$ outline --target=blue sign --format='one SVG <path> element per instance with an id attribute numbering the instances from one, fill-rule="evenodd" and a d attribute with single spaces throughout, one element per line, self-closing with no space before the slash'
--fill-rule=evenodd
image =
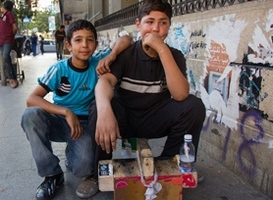
<path id="1" fill-rule="evenodd" d="M 23 20 L 23 22 L 30 22 L 32 20 L 26 16 L 25 16 Z"/>

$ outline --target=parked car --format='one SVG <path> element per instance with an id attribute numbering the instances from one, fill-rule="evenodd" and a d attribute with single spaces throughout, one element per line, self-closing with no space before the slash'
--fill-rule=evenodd
<path id="1" fill-rule="evenodd" d="M 50 39 L 45 39 L 44 42 L 44 49 L 45 53 L 50 52 L 56 52 L 56 50 L 55 41 Z"/>

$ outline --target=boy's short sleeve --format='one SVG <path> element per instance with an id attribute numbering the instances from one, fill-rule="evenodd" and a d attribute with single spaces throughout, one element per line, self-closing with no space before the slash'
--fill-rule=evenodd
<path id="1" fill-rule="evenodd" d="M 92 57 L 96 58 L 96 60 L 101 60 L 102 59 L 111 53 L 112 49 L 111 51 L 111 48 L 107 47 L 105 48 L 100 50 L 96 50 Z"/>
<path id="2" fill-rule="evenodd" d="M 13 12 L 8 12 L 7 15 L 7 21 L 8 19 L 7 23 L 12 24 L 16 23 L 16 20 L 13 14 L 11 13 Z"/>
<path id="3" fill-rule="evenodd" d="M 60 74 L 59 70 L 62 68 L 58 65 L 60 64 L 56 64 L 56 65 L 51 66 L 43 76 L 38 78 L 38 83 L 45 89 L 49 92 L 52 91 L 52 92 L 57 90 L 60 82 L 61 76 L 58 74 Z"/>

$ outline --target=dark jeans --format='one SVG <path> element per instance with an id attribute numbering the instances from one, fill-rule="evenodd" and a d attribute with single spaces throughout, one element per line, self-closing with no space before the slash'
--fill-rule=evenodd
<path id="1" fill-rule="evenodd" d="M 112 107 L 119 124 L 119 127 L 122 138 L 128 138 L 132 137 L 143 138 L 159 138 L 167 136 L 167 139 L 161 154 L 162 157 L 172 157 L 179 153 L 181 145 L 184 139 L 184 134 L 189 133 L 193 135 L 193 144 L 195 145 L 197 154 L 198 145 L 201 131 L 205 117 L 205 109 L 202 100 L 192 95 L 191 95 L 183 101 L 179 102 L 172 99 L 167 99 L 155 105 L 148 110 L 142 111 L 135 111 L 127 109 L 123 106 L 119 99 L 115 98 L 112 99 Z M 89 123 L 93 133 L 95 133 L 97 111 L 95 102 L 92 102 L 90 109 L 90 118 Z M 98 157 L 96 162 L 103 159 L 111 159 L 111 155 L 107 154 L 98 147 L 97 146 L 96 154 Z"/>
<path id="2" fill-rule="evenodd" d="M 22 116 L 21 125 L 30 143 L 33 157 L 37 167 L 38 174 L 43 177 L 51 175 L 55 175 L 63 172 L 59 163 L 59 159 L 53 152 L 51 141 L 60 142 L 66 142 L 67 146 L 65 152 L 67 160 L 66 166 L 73 174 L 79 177 L 84 178 L 94 174 L 94 138 L 90 131 L 87 120 L 80 120 L 83 130 L 83 135 L 79 139 L 75 140 L 71 138 L 71 130 L 65 118 L 61 116 L 47 113 L 42 109 L 38 107 L 28 107 Z"/>
<path id="3" fill-rule="evenodd" d="M 44 53 L 44 46 L 42 45 L 40 45 L 40 49 L 42 56 Z"/>
<path id="4" fill-rule="evenodd" d="M 56 45 L 56 51 L 57 59 L 62 59 L 63 50 L 64 44 L 63 42 L 57 42 Z"/>
<path id="5" fill-rule="evenodd" d="M 37 51 L 36 50 L 37 44 L 32 44 L 32 48 L 33 56 L 36 56 L 37 55 Z"/>
<path id="6" fill-rule="evenodd" d="M 12 79 L 16 80 L 17 79 L 17 75 L 13 66 L 10 54 L 12 49 L 12 44 L 5 44 L 1 46 L 0 45 L 0 50 L 2 53 L 3 62 L 5 67 L 5 69 L 7 73 L 8 79 Z M 2 64 L 1 62 L 0 64 Z"/>

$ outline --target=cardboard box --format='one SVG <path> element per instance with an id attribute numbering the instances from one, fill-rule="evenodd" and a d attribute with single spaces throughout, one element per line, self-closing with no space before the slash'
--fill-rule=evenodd
<path id="1" fill-rule="evenodd" d="M 153 182 L 155 177 L 157 177 L 156 183 L 162 186 L 158 193 L 156 193 L 157 197 L 156 199 L 163 200 L 182 200 L 183 198 L 182 192 L 183 188 L 195 188 L 197 185 L 197 172 L 184 173 L 182 174 L 179 168 L 179 155 L 177 155 L 173 158 L 161 159 L 157 158 L 153 158 L 151 150 L 146 139 L 139 139 L 136 146 L 136 142 L 124 141 L 123 149 L 124 153 L 122 159 L 109 160 L 99 161 L 99 187 L 100 191 L 114 191 L 114 196 L 115 200 L 146 200 L 145 192 L 147 191 L 149 185 Z M 140 169 L 142 169 L 143 178 L 141 175 Z M 141 179 L 142 178 L 144 179 L 144 185 Z"/>
<path id="2" fill-rule="evenodd" d="M 113 160 L 114 178 L 114 194 L 115 200 L 130 200 L 134 199 L 139 200 L 145 200 L 145 193 L 147 188 L 142 184 L 137 162 L 135 159 L 123 159 L 119 160 Z M 158 182 L 162 185 L 162 189 L 157 194 L 157 199 L 164 200 L 182 200 L 182 175 L 177 165 L 177 162 L 170 159 L 165 160 L 155 160 L 155 167 L 157 171 L 158 175 Z M 151 178 L 145 179 L 147 185 L 152 182 L 154 177 L 149 177 Z"/>

